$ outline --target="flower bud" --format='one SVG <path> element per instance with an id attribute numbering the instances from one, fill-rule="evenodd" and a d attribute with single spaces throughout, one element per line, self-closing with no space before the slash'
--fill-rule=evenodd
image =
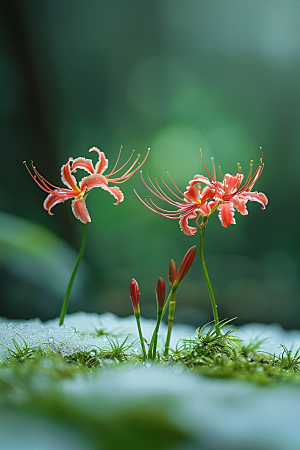
<path id="1" fill-rule="evenodd" d="M 159 278 L 156 285 L 156 296 L 158 308 L 158 309 L 160 312 L 163 308 L 163 306 L 165 298 L 166 288 L 164 280 L 160 277 Z"/>
<path id="2" fill-rule="evenodd" d="M 175 282 L 178 286 L 179 285 L 187 273 L 191 266 L 195 258 L 197 249 L 195 245 L 188 250 L 183 259 L 180 265 Z"/>
<path id="3" fill-rule="evenodd" d="M 139 314 L 140 308 L 139 306 L 140 302 L 140 292 L 138 284 L 136 280 L 134 279 L 133 278 L 130 284 L 130 295 L 134 313 L 138 312 Z"/>
<path id="4" fill-rule="evenodd" d="M 169 283 L 170 289 L 175 281 L 177 274 L 177 267 L 175 261 L 172 259 L 169 264 L 168 267 L 168 277 Z"/>

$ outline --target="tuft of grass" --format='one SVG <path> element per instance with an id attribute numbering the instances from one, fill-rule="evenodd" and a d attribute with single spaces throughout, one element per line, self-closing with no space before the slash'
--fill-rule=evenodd
<path id="1" fill-rule="evenodd" d="M 222 378 L 233 378 L 263 384 L 286 381 L 300 382 L 300 348 L 294 352 L 292 347 L 289 351 L 285 345 L 281 344 L 282 352 L 277 355 L 264 352 L 259 349 L 265 340 L 258 337 L 246 345 L 235 333 L 236 330 L 230 329 L 230 320 L 223 320 L 217 327 L 213 324 L 209 329 L 207 324 L 197 330 L 197 339 L 185 339 L 179 342 L 175 349 L 171 349 L 169 356 L 157 355 L 157 363 L 165 365 L 180 363 L 185 365 L 188 369 L 204 376 Z M 55 351 L 44 343 L 40 348 L 30 348 L 20 335 L 22 344 L 13 338 L 13 348 L 7 349 L 10 355 L 8 359 L 0 365 L 0 390 L 3 370 L 8 369 L 12 375 L 11 379 L 28 377 L 41 374 L 52 379 L 59 379 L 72 376 L 79 372 L 101 370 L 121 364 L 131 365 L 136 363 L 143 364 L 142 355 L 136 353 L 136 349 L 133 348 L 136 342 L 128 343 L 129 336 L 122 339 L 106 334 L 111 348 L 107 349 L 96 347 L 90 351 L 78 352 L 64 358 L 56 347 Z M 9 384 L 5 375 L 5 382 L 1 385 L 4 390 Z"/>

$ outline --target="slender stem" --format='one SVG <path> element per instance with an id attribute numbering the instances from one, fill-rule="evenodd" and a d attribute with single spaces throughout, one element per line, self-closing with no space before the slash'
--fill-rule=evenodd
<path id="1" fill-rule="evenodd" d="M 175 309 L 176 305 L 175 297 L 174 295 L 174 300 L 170 301 L 169 309 L 168 326 L 167 336 L 165 346 L 164 355 L 165 357 L 168 356 L 169 349 L 170 343 L 171 334 L 174 320 Z"/>
<path id="2" fill-rule="evenodd" d="M 145 348 L 144 341 L 141 328 L 140 319 L 140 315 L 135 313 L 136 320 L 139 334 L 140 341 L 142 349 L 143 356 L 143 360 L 146 360 L 146 356 L 147 357 Z"/>
<path id="3" fill-rule="evenodd" d="M 219 319 L 217 308 L 211 284 L 206 267 L 203 250 L 204 242 L 205 226 L 203 226 L 201 230 L 200 241 L 200 255 L 202 263 L 203 270 L 207 285 L 212 306 L 214 319 L 216 328 L 218 331 Z"/>
<path id="4" fill-rule="evenodd" d="M 162 319 L 169 305 L 170 301 L 172 301 L 176 291 L 179 285 L 174 283 L 172 286 L 171 290 L 167 299 L 165 303 L 163 308 L 162 313 L 161 319 Z"/>
<path id="5" fill-rule="evenodd" d="M 83 224 L 83 235 L 82 242 L 79 254 L 73 271 L 70 279 L 69 282 L 61 309 L 59 325 L 60 326 L 64 323 L 64 319 L 67 311 L 69 299 L 71 292 L 74 280 L 81 261 L 85 250 L 86 243 L 86 239 L 87 231 L 86 224 Z"/>
<path id="6" fill-rule="evenodd" d="M 160 321 L 160 323 L 168 307 L 170 302 L 173 298 L 178 287 L 178 284 L 173 284 L 173 285 L 170 292 L 168 297 L 164 305 L 163 309 L 161 313 Z M 151 341 L 149 346 L 148 357 L 152 359 L 154 342 L 155 342 L 155 337 L 157 328 L 157 324 L 156 326 L 152 336 Z"/>
<path id="7" fill-rule="evenodd" d="M 159 327 L 161 322 L 162 310 L 161 311 L 157 311 L 157 322 L 154 333 L 154 341 L 152 353 L 152 358 L 150 359 L 155 359 L 156 355 L 157 342 L 158 336 Z"/>

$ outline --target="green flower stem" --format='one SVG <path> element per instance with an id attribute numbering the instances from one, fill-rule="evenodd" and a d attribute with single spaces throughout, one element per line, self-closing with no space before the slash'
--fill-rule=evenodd
<path id="1" fill-rule="evenodd" d="M 143 361 L 145 361 L 147 357 L 146 351 L 145 348 L 144 341 L 141 328 L 140 319 L 140 315 L 139 311 L 136 311 L 135 314 L 137 324 L 139 335 L 141 345 L 142 349 L 143 357 Z"/>
<path id="2" fill-rule="evenodd" d="M 61 326 L 64 322 L 65 317 L 67 310 L 70 296 L 74 280 L 81 261 L 85 250 L 86 245 L 86 241 L 87 231 L 86 224 L 83 224 L 83 235 L 82 242 L 79 254 L 73 271 L 70 279 L 64 299 L 61 310 L 60 317 L 59 326 Z"/>
<path id="3" fill-rule="evenodd" d="M 163 319 L 164 314 L 165 314 L 168 307 L 171 301 L 172 301 L 176 291 L 179 285 L 180 284 L 174 283 L 172 286 L 171 290 L 167 299 L 165 303 L 163 308 L 162 313 L 161 319 Z"/>
<path id="4" fill-rule="evenodd" d="M 158 334 L 159 328 L 161 321 L 162 310 L 158 311 L 157 312 L 157 322 L 154 333 L 154 341 L 152 353 L 152 358 L 150 357 L 151 359 L 155 359 L 156 355 L 156 351 L 157 345 Z"/>
<path id="5" fill-rule="evenodd" d="M 167 336 L 165 346 L 164 355 L 165 357 L 168 356 L 169 349 L 170 343 L 171 334 L 174 320 L 175 309 L 176 305 L 175 297 L 174 295 L 174 300 L 170 301 L 169 307 L 168 326 Z"/>
<path id="6" fill-rule="evenodd" d="M 153 333 L 149 347 L 148 356 L 151 359 L 153 359 L 153 349 L 155 341 L 155 337 L 157 340 L 157 332 L 159 328 L 160 323 L 168 307 L 170 302 L 173 298 L 178 287 L 178 284 L 173 284 L 172 288 L 166 301 L 160 316 L 159 323 L 157 322 L 155 329 Z"/>
<path id="7" fill-rule="evenodd" d="M 204 238 L 205 230 L 206 226 L 204 225 L 201 230 L 200 241 L 200 255 L 202 263 L 203 270 L 207 285 L 212 306 L 215 325 L 216 326 L 216 330 L 219 331 L 219 318 L 217 308 L 211 284 L 206 267 L 203 248 L 204 246 Z"/>

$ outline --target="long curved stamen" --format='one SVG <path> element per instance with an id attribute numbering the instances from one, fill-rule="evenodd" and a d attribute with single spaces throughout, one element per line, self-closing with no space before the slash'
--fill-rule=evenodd
<path id="1" fill-rule="evenodd" d="M 174 204 L 178 204 L 178 202 L 177 201 L 172 199 L 163 191 L 158 182 L 157 178 L 155 178 L 156 183 L 161 193 L 164 195 L 165 199 Z M 161 176 L 161 179 L 162 181 L 172 194 L 182 202 L 183 200 L 174 193 L 174 192 L 165 184 Z"/>
<path id="2" fill-rule="evenodd" d="M 130 178 L 135 174 L 137 170 L 139 170 L 146 160 L 150 151 L 150 148 L 148 148 L 148 150 L 144 159 L 141 163 L 138 163 L 138 165 L 131 173 L 130 171 L 135 165 L 138 161 L 140 156 L 140 154 L 136 160 L 128 170 L 121 176 L 117 178 L 113 178 L 107 181 L 110 181 L 108 182 L 122 183 Z M 113 175 L 118 172 L 123 168 L 124 168 L 131 158 L 133 154 L 132 152 L 132 154 L 125 164 L 119 169 L 113 173 L 105 177 L 107 178 L 111 175 L 113 174 Z"/>
<path id="3" fill-rule="evenodd" d="M 146 207 L 152 211 L 157 213 L 158 214 L 166 217 L 166 215 L 162 213 L 161 213 L 155 209 L 149 204 L 148 204 L 146 196 L 144 201 L 140 196 L 139 196 L 134 187 L 133 188 L 133 189 L 136 195 L 139 199 Z"/>
<path id="4" fill-rule="evenodd" d="M 145 181 L 142 174 L 142 171 L 140 171 L 140 175 L 143 183 L 149 191 L 157 197 L 163 200 L 164 200 L 164 196 L 163 198 L 160 194 L 158 194 L 149 187 Z M 147 175 L 154 189 L 157 191 L 157 189 L 154 185 L 150 178 L 149 177 L 148 173 Z"/>
<path id="5" fill-rule="evenodd" d="M 115 168 L 116 168 L 120 158 L 122 149 L 123 148 L 123 144 L 122 146 L 121 144 L 118 156 L 115 164 L 111 172 L 108 176 L 114 173 Z"/>
<path id="6" fill-rule="evenodd" d="M 145 198 L 145 201 L 150 208 L 157 213 L 158 213 L 168 218 L 179 219 L 180 215 L 181 215 L 180 212 L 176 211 L 168 211 L 161 208 L 152 201 L 151 197 L 149 197 L 149 200 Z"/>
<path id="7" fill-rule="evenodd" d="M 127 175 L 133 168 L 137 163 L 140 157 L 140 155 L 138 155 L 138 157 L 130 167 L 124 174 L 123 176 L 127 176 Z"/>
<path id="8" fill-rule="evenodd" d="M 48 193 L 52 192 L 54 189 L 58 189 L 60 188 L 52 184 L 46 180 L 44 178 L 42 175 L 40 175 L 35 166 L 34 167 L 32 160 L 31 162 L 33 170 L 35 174 L 34 176 L 28 167 L 26 161 L 23 162 L 28 172 L 33 179 L 38 185 L 41 189 Z"/>
<path id="9" fill-rule="evenodd" d="M 177 211 L 169 211 L 162 208 L 158 206 L 152 201 L 151 197 L 149 197 L 149 200 L 152 205 L 160 211 L 164 212 L 171 215 L 178 215 L 178 217 L 184 213 L 187 212 L 191 211 L 192 212 L 195 208 L 195 206 L 191 206 L 185 207 L 179 206 Z M 148 200 L 147 203 L 149 203 Z"/>
<path id="10" fill-rule="evenodd" d="M 145 200 L 143 203 L 150 209 L 160 215 L 164 216 L 164 217 L 177 220 L 184 215 L 184 216 L 188 216 L 194 212 L 195 208 L 195 206 L 189 206 L 188 208 L 184 209 L 179 209 L 177 212 L 173 211 L 159 212 L 162 211 L 166 211 L 159 208 L 152 200 L 150 196 L 149 201 L 148 201 L 145 196 Z"/>
<path id="11" fill-rule="evenodd" d="M 261 160 L 260 158 L 260 163 L 254 174 L 251 177 L 251 167 L 250 167 L 250 171 L 246 181 L 243 187 L 239 189 L 238 189 L 237 193 L 239 193 L 245 191 L 250 191 L 254 185 L 261 174 L 264 166 L 263 159 L 263 152 L 261 146 L 260 148 L 262 155 Z M 253 166 L 252 165 L 252 159 L 251 162 L 250 166 Z"/>
<path id="12" fill-rule="evenodd" d="M 216 180 L 216 172 L 214 160 L 214 157 L 211 157 L 212 163 L 213 168 L 214 180 Z"/>
<path id="13" fill-rule="evenodd" d="M 219 169 L 221 174 L 222 179 L 224 179 L 224 176 L 221 169 L 221 166 L 218 166 Z M 238 162 L 238 164 L 239 164 L 239 163 Z"/>
<path id="14" fill-rule="evenodd" d="M 200 151 L 202 162 L 207 173 L 211 180 L 213 180 L 213 178 L 207 168 L 206 164 L 205 164 L 201 148 Z"/>
<path id="15" fill-rule="evenodd" d="M 170 188 L 163 179 L 162 175 L 161 177 L 160 177 L 163 183 L 170 192 L 177 198 L 182 201 L 182 198 L 176 195 Z M 177 188 L 182 195 L 184 198 L 184 194 Z M 177 187 L 174 183 L 173 184 Z"/>
<path id="16" fill-rule="evenodd" d="M 166 171 L 171 181 L 175 187 L 182 195 L 184 198 L 184 194 L 183 193 L 178 187 L 173 180 L 168 171 L 167 169 Z"/>
<path id="17" fill-rule="evenodd" d="M 120 158 L 122 147 L 123 146 L 121 146 L 117 160 L 117 161 L 113 169 L 110 173 L 111 174 L 106 175 L 106 178 L 117 173 L 125 167 L 133 156 L 135 150 L 133 150 L 129 158 L 128 159 L 119 169 L 115 170 L 115 168 L 116 168 Z"/>
<path id="18" fill-rule="evenodd" d="M 250 163 L 250 168 L 248 176 L 246 180 L 242 189 L 247 188 L 248 185 L 250 180 L 251 180 L 252 171 L 253 165 L 253 160 L 251 160 Z"/>
<path id="19" fill-rule="evenodd" d="M 159 198 L 175 206 L 179 205 L 177 204 L 179 203 L 175 201 L 168 196 L 167 195 L 158 184 L 157 178 L 155 178 L 155 179 L 157 186 L 157 188 L 152 181 L 149 176 L 149 174 L 147 174 L 148 179 L 152 186 L 155 191 L 150 190 L 148 186 L 146 185 L 147 187 L 150 191 L 151 192 Z"/>

